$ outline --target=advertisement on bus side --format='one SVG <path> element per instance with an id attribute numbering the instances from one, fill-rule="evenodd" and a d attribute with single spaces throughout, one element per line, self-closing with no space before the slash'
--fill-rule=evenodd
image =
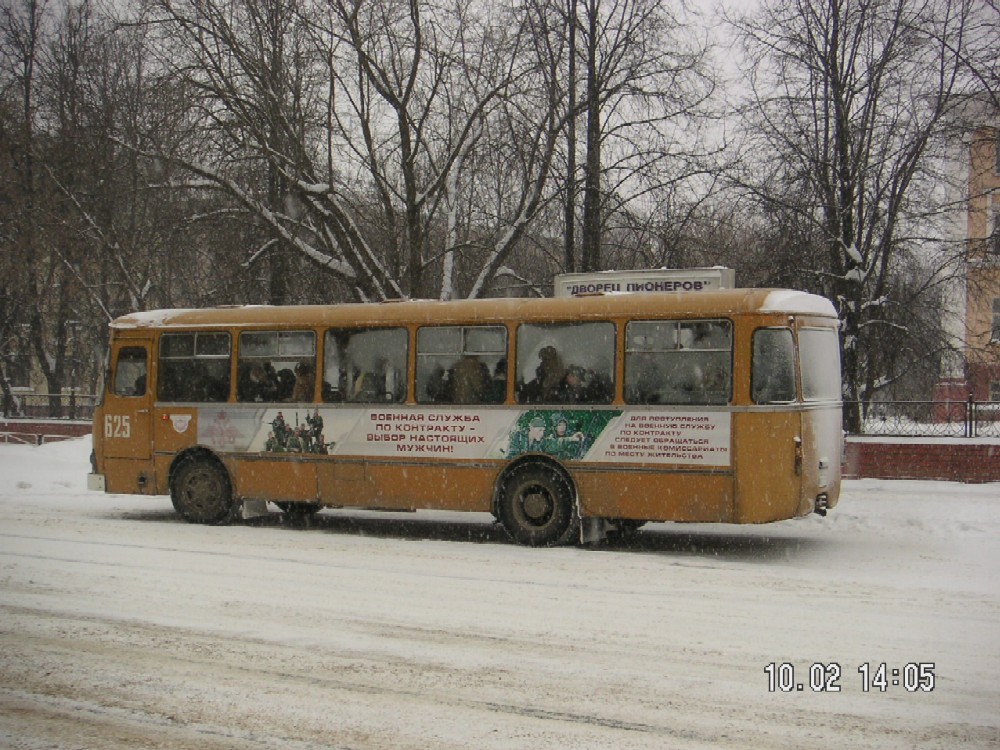
<path id="1" fill-rule="evenodd" d="M 209 407 L 198 409 L 197 442 L 222 452 L 391 457 L 470 459 L 512 459 L 527 453 L 542 453 L 563 461 L 671 464 L 710 467 L 730 467 L 730 414 L 723 411 L 663 411 L 647 409 L 526 409 L 516 410 L 457 408 L 253 408 Z"/>

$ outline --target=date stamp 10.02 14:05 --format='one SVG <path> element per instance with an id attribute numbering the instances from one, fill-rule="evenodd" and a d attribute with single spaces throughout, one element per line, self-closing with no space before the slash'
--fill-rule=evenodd
<path id="1" fill-rule="evenodd" d="M 817 662 L 799 667 L 789 662 L 770 662 L 764 668 L 769 692 L 841 692 L 846 681 L 842 665 L 836 662 Z M 884 662 L 878 663 L 866 662 L 857 667 L 858 681 L 862 692 L 885 692 L 896 689 L 908 692 L 932 692 L 935 686 L 935 662 L 911 662 L 898 666 L 893 666 Z"/>

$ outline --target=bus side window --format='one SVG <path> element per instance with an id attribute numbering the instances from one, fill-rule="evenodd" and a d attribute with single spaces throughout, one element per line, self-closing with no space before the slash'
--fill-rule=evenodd
<path id="1" fill-rule="evenodd" d="M 804 401 L 823 400 L 839 400 L 841 396 L 841 378 L 840 345 L 837 331 L 832 328 L 801 328 L 799 332 L 799 350 L 803 397 Z"/>
<path id="2" fill-rule="evenodd" d="M 630 322 L 626 328 L 625 401 L 632 404 L 670 404 L 721 405 L 729 402 L 731 393 L 732 354 L 732 326 L 729 320 L 701 320 L 687 321 L 655 320 Z"/>
<path id="3" fill-rule="evenodd" d="M 426 326 L 417 331 L 417 401 L 421 403 L 472 404 L 496 404 L 504 401 L 506 390 L 506 360 L 507 330 L 502 326 Z"/>
<path id="4" fill-rule="evenodd" d="M 222 402 L 228 400 L 230 387 L 230 335 L 224 332 L 166 333 L 160 336 L 157 396 L 158 400 L 166 402 Z"/>
<path id="5" fill-rule="evenodd" d="M 795 374 L 793 337 L 791 329 L 779 328 L 757 329 L 753 335 L 751 386 L 751 398 L 757 404 L 779 403 L 787 403 L 795 400 Z"/>
<path id="6" fill-rule="evenodd" d="M 145 348 L 139 347 L 127 347 L 120 350 L 115 368 L 115 375 L 113 391 L 116 396 L 132 397 L 145 396 L 147 387 L 147 354 Z"/>
<path id="7" fill-rule="evenodd" d="M 517 402 L 524 404 L 606 404 L 611 402 L 614 392 L 615 326 L 609 322 L 588 323 L 524 324 L 518 327 L 515 391 Z"/>
<path id="8" fill-rule="evenodd" d="M 407 388 L 408 332 L 403 328 L 374 328 L 370 329 L 331 329 L 326 332 L 324 346 L 324 362 L 321 391 L 323 401 L 327 403 L 340 402 L 367 403 L 401 403 L 406 400 Z"/>
<path id="9" fill-rule="evenodd" d="M 248 331 L 240 333 L 237 369 L 237 400 L 241 402 L 310 402 L 314 400 L 316 337 L 314 331 Z"/>

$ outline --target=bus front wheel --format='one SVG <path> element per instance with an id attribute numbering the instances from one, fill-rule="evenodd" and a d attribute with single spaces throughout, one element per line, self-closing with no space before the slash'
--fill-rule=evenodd
<path id="1" fill-rule="evenodd" d="M 236 505 L 233 500 L 231 484 L 225 468 L 215 460 L 208 458 L 195 458 L 187 461 L 179 467 L 171 483 L 171 499 L 175 508 L 184 519 L 191 523 L 214 524 L 222 523 L 231 519 L 235 513 Z"/>
<path id="2" fill-rule="evenodd" d="M 552 546 L 567 543 L 579 531 L 579 519 L 575 506 L 572 489 L 567 479 L 555 469 L 546 465 L 524 464 L 514 469 L 504 480 L 498 501 L 497 514 L 501 523 L 510 536 L 519 543 L 529 546 Z"/>

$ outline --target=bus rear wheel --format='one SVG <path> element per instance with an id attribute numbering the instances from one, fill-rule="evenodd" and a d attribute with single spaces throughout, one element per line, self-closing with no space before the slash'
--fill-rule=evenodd
<path id="1" fill-rule="evenodd" d="M 231 520 L 237 509 L 233 499 L 231 484 L 225 468 L 215 460 L 203 457 L 188 460 L 178 468 L 171 482 L 171 499 L 175 508 L 184 519 L 191 523 L 218 524 Z"/>
<path id="2" fill-rule="evenodd" d="M 515 468 L 504 480 L 498 500 L 497 515 L 504 528 L 516 542 L 529 546 L 553 546 L 567 543 L 579 530 L 579 519 L 575 506 L 572 489 L 567 479 L 555 469 L 546 465 L 527 464 Z"/>

